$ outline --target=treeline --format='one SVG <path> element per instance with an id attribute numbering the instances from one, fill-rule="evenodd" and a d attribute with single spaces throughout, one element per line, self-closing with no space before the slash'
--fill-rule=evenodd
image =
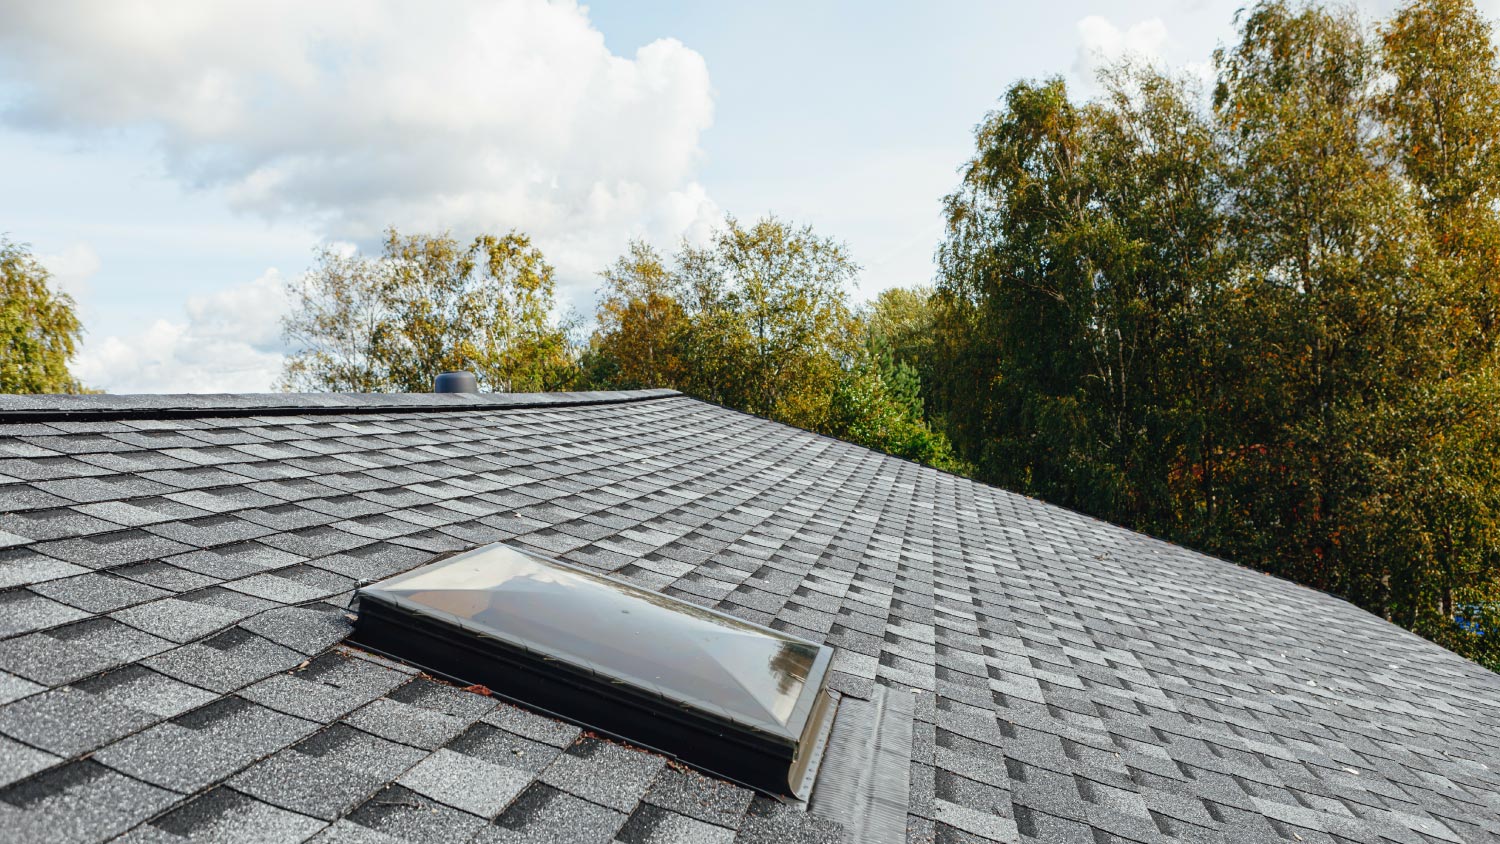
<path id="1" fill-rule="evenodd" d="M 1118 66 L 1102 77 L 1104 96 L 1080 103 L 1060 80 L 1016 83 L 976 132 L 977 149 L 949 199 L 933 325 L 937 353 L 913 358 L 945 431 L 980 478 L 1226 557 L 1331 592 L 1492 666 L 1500 665 L 1500 371 L 1500 75 L 1489 25 L 1468 0 L 1416 0 L 1373 28 L 1340 7 L 1262 2 L 1241 15 L 1238 42 L 1217 50 L 1211 103 L 1192 85 L 1146 66 Z"/>
<path id="2" fill-rule="evenodd" d="M 916 368 L 897 356 L 902 298 L 891 293 L 869 308 L 855 308 L 850 299 L 857 268 L 841 244 L 772 217 L 745 226 L 730 217 L 707 245 L 684 244 L 670 259 L 641 242 L 602 273 L 594 332 L 584 337 L 576 314 L 556 320 L 554 270 L 525 236 L 514 232 L 461 243 L 448 235 L 405 235 L 390 230 L 379 257 L 323 251 L 314 269 L 293 284 L 293 307 L 283 324 L 288 338 L 300 351 L 288 358 L 282 387 L 295 390 L 369 392 L 430 390 L 435 374 L 460 368 L 474 371 L 484 391 L 534 391 L 665 387 L 938 467 L 963 471 L 946 437 L 926 422 Z"/>

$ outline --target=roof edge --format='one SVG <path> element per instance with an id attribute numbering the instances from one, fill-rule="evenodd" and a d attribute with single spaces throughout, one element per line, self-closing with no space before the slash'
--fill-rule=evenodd
<path id="1" fill-rule="evenodd" d="M 435 393 L 288 393 L 125 395 L 102 394 L 79 395 L 57 394 L 0 395 L 0 424 L 31 423 L 54 421 L 107 421 L 127 419 L 169 419 L 174 418 L 434 412 L 461 410 L 503 410 L 629 403 L 681 396 L 680 392 L 667 389 L 530 393 L 439 394 Z"/>

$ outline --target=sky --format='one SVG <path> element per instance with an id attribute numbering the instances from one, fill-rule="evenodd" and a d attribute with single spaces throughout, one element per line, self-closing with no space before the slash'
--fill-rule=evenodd
<path id="1" fill-rule="evenodd" d="M 1107 61 L 1132 53 L 1206 79 L 1214 47 L 1233 41 L 1236 0 L 871 3 L 833 2 L 690 3 L 611 0 L 584 5 L 533 0 L 443 0 L 420 4 L 356 0 L 223 2 L 0 0 L 0 234 L 29 245 L 77 303 L 87 332 L 73 370 L 87 385 L 116 393 L 261 392 L 273 389 L 287 349 L 279 328 L 287 282 L 309 269 L 320 246 L 377 251 L 380 231 L 527 232 L 557 268 L 560 304 L 591 314 L 599 271 L 639 237 L 669 252 L 684 238 L 700 242 L 729 214 L 748 221 L 771 212 L 846 243 L 861 271 L 854 298 L 866 300 L 887 287 L 932 282 L 932 255 L 943 234 L 941 202 L 972 149 L 972 130 L 1015 80 L 1062 75 L 1081 97 L 1096 91 L 1095 70 Z M 1371 20 L 1389 11 L 1389 0 L 1360 3 Z"/>

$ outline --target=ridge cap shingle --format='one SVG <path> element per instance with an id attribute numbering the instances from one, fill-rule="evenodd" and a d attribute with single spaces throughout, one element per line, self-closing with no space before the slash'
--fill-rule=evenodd
<path id="1" fill-rule="evenodd" d="M 0 424 L 57 421 L 103 421 L 125 419 L 174 419 L 203 417 L 309 415 L 364 413 L 400 413 L 499 409 L 507 410 L 616 404 L 655 400 L 683 395 L 672 389 L 651 390 L 457 394 L 421 393 L 261 393 L 219 394 L 68 394 L 0 395 Z"/>

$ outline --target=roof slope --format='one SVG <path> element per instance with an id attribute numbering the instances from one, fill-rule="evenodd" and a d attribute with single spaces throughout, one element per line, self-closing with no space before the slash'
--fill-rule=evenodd
<path id="1" fill-rule="evenodd" d="M 911 750 L 911 842 L 1500 842 L 1500 677 L 1341 601 L 1039 502 L 672 393 L 533 397 L 238 397 L 0 401 L 0 715 L 0 839 L 133 840 L 790 842 L 839 840 L 839 827 L 575 729 L 339 646 L 354 586 L 422 564 L 435 553 L 503 539 L 835 646 L 837 688 L 866 695 L 875 683 L 919 690 Z"/>

